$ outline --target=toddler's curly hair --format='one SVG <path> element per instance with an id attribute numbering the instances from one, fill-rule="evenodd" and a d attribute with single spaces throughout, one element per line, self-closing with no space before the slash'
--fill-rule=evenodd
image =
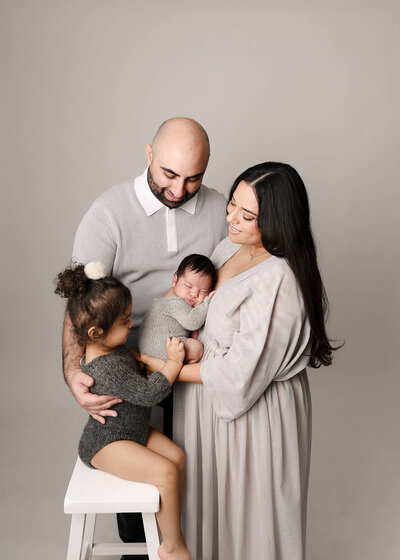
<path id="1" fill-rule="evenodd" d="M 118 280 L 110 275 L 95 280 L 87 277 L 85 273 L 85 268 L 83 264 L 74 263 L 57 275 L 55 294 L 59 295 L 64 298 L 68 298 L 67 307 L 74 329 L 81 344 L 86 344 L 89 340 L 88 331 L 90 327 L 95 326 L 103 330 L 102 339 L 106 336 L 116 319 L 125 313 L 132 300 L 130 290 Z"/>

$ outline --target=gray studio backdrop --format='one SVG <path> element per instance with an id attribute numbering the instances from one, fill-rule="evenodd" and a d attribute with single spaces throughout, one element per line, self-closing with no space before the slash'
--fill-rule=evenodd
<path id="1" fill-rule="evenodd" d="M 399 557 L 400 471 L 398 340 L 399 142 L 399 3 L 384 1 L 251 1 L 245 2 L 135 1 L 8 1 L 0 1 L 1 125 L 1 361 L 1 545 L 4 558 L 51 560 L 65 556 L 69 523 L 61 508 L 85 416 L 64 386 L 61 373 L 60 343 L 63 302 L 53 295 L 53 278 L 69 261 L 75 228 L 94 197 L 113 184 L 135 176 L 145 168 L 144 147 L 164 119 L 178 114 L 198 119 L 209 132 L 213 152 L 204 183 L 226 193 L 234 177 L 248 166 L 266 160 L 283 160 L 297 167 L 308 188 L 321 268 L 331 303 L 330 335 L 347 341 L 332 367 L 310 373 L 313 402 L 313 448 L 309 499 L 308 560 L 393 560 Z M 113 519 L 105 520 L 99 531 L 116 532 Z"/>

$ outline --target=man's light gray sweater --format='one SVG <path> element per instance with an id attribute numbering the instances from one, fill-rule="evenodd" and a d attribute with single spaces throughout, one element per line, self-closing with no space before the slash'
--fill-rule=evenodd
<path id="1" fill-rule="evenodd" d="M 147 186 L 146 172 L 132 181 L 115 186 L 103 193 L 92 205 L 79 225 L 74 242 L 73 255 L 77 261 L 85 264 L 90 261 L 101 261 L 105 266 L 107 274 L 113 275 L 129 288 L 132 294 L 133 306 L 132 319 L 134 323 L 128 345 L 137 348 L 137 339 L 140 323 L 155 297 L 159 297 L 170 289 L 172 277 L 184 257 L 192 253 L 210 255 L 215 247 L 227 234 L 226 219 L 226 200 L 222 194 L 203 185 L 199 189 L 193 215 L 182 207 L 170 209 L 160 204 L 161 208 L 153 213 L 144 207 L 137 193 L 143 188 L 150 198 L 155 198 Z M 169 248 L 167 223 L 173 223 L 177 238 L 176 251 Z"/>

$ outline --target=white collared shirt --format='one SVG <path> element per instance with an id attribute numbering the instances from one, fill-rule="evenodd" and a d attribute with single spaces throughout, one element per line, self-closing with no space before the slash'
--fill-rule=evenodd
<path id="1" fill-rule="evenodd" d="M 137 198 L 148 216 L 150 216 L 160 211 L 164 211 L 166 218 L 165 223 L 166 227 L 167 247 L 168 252 L 176 253 L 178 250 L 178 246 L 176 222 L 176 214 L 177 208 L 169 208 L 154 196 L 148 184 L 147 178 L 148 168 L 146 168 L 143 174 L 137 177 L 134 182 L 134 187 Z M 195 214 L 198 197 L 198 192 L 190 200 L 179 206 L 179 208 L 191 214 Z"/>

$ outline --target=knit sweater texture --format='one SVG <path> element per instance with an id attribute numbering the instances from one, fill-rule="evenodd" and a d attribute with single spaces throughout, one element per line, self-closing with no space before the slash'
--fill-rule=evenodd
<path id="1" fill-rule="evenodd" d="M 97 452 L 109 443 L 120 440 L 131 440 L 146 446 L 148 436 L 151 407 L 165 398 L 171 390 L 168 380 L 161 372 L 156 371 L 149 378 L 141 372 L 135 359 L 126 347 L 121 346 L 110 354 L 100 356 L 85 364 L 85 354 L 80 362 L 83 371 L 94 378 L 94 385 L 89 389 L 92 393 L 100 395 L 108 394 L 122 398 L 123 402 L 111 407 L 118 412 L 118 417 L 106 417 L 106 423 L 102 424 L 90 417 L 84 429 L 79 445 L 79 456 L 84 463 L 92 468 L 90 461 Z"/>
<path id="2" fill-rule="evenodd" d="M 200 328 L 204 324 L 206 317 L 211 297 L 207 296 L 202 303 L 197 306 L 193 307 L 183 299 L 175 297 L 156 298 L 144 318 L 139 333 L 139 352 L 167 360 L 166 349 L 166 341 L 167 337 L 180 337 L 184 342 L 191 332 Z"/>

